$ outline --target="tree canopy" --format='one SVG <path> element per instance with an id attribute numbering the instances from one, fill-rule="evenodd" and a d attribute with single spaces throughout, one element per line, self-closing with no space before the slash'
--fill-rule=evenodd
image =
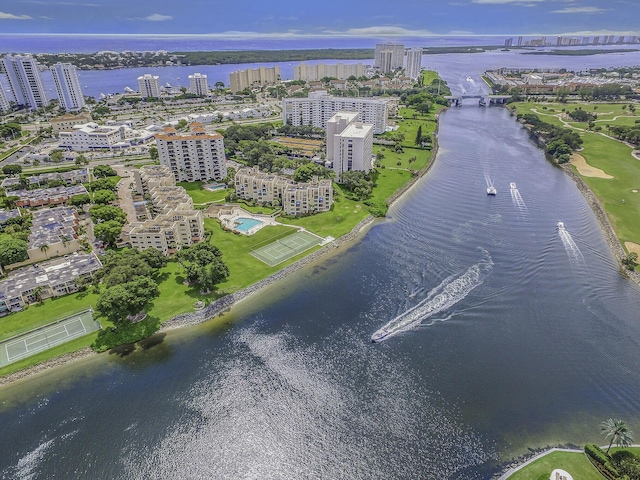
<path id="1" fill-rule="evenodd" d="M 9 238 L 0 240 L 0 265 L 4 266 L 23 261 L 28 258 L 27 249 L 27 244 L 25 241 L 13 238 Z"/>

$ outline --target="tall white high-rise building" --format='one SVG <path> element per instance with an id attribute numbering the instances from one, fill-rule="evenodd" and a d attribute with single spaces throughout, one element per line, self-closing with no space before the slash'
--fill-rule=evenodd
<path id="1" fill-rule="evenodd" d="M 1 85 L 0 86 L 0 112 L 6 112 L 10 110 L 10 104 Z"/>
<path id="2" fill-rule="evenodd" d="M 372 167 L 373 125 L 362 124 L 358 113 L 352 112 L 337 112 L 327 123 L 326 132 L 327 160 L 333 164 L 333 169 L 338 179 L 344 171 L 357 170 L 369 172 Z"/>
<path id="3" fill-rule="evenodd" d="M 80 84 L 75 66 L 68 63 L 57 63 L 51 69 L 52 76 L 57 90 L 60 104 L 65 111 L 77 111 L 82 109 L 85 104 L 84 96 Z"/>
<path id="4" fill-rule="evenodd" d="M 209 91 L 207 75 L 202 74 L 198 73 L 193 74 L 188 76 L 189 82 L 189 92 L 193 94 L 198 95 L 204 96 L 208 95 Z"/>
<path id="5" fill-rule="evenodd" d="M 164 133 L 156 135 L 160 164 L 169 166 L 177 182 L 192 181 L 222 180 L 227 176 L 223 136 L 218 133 L 207 134 L 200 123 L 195 122 L 190 125 L 190 133 L 178 134 L 174 128 L 166 128 Z"/>
<path id="6" fill-rule="evenodd" d="M 17 104 L 31 109 L 35 109 L 46 106 L 48 102 L 45 89 L 42 81 L 36 60 L 32 56 L 15 55 L 6 55 L 3 59 L 4 68 L 7 75 L 12 93 Z"/>
<path id="7" fill-rule="evenodd" d="M 405 46 L 401 44 L 388 44 L 376 44 L 375 49 L 374 66 L 380 69 L 384 73 L 390 72 L 403 66 Z"/>
<path id="8" fill-rule="evenodd" d="M 405 75 L 414 80 L 419 78 L 421 69 L 422 57 L 422 47 L 413 47 L 408 49 L 406 58 L 406 62 Z"/>
<path id="9" fill-rule="evenodd" d="M 159 77 L 149 74 L 145 74 L 142 76 L 138 77 L 139 88 L 140 94 L 142 98 L 146 98 L 150 97 L 159 98 L 160 96 L 160 92 Z"/>
<path id="10" fill-rule="evenodd" d="M 338 112 L 356 112 L 360 114 L 360 118 L 363 123 L 372 124 L 374 133 L 378 134 L 386 132 L 388 113 L 388 101 L 384 99 L 356 97 L 332 97 L 325 91 L 310 92 L 308 98 L 298 98 L 292 97 L 283 99 L 282 114 L 283 123 L 295 126 L 310 125 L 320 128 L 326 128 L 328 120 Z"/>

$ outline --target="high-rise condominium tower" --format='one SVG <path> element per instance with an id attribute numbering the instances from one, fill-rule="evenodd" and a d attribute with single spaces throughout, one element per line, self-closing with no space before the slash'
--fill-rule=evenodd
<path id="1" fill-rule="evenodd" d="M 17 104 L 32 109 L 42 108 L 48 104 L 46 93 L 35 58 L 30 56 L 16 55 L 6 55 L 3 60 L 4 68 L 6 72 L 12 93 Z"/>
<path id="2" fill-rule="evenodd" d="M 67 63 L 57 63 L 51 69 L 52 75 L 58 94 L 59 101 L 62 108 L 66 111 L 77 111 L 82 109 L 85 104 L 84 96 L 80 85 L 75 65 Z"/>

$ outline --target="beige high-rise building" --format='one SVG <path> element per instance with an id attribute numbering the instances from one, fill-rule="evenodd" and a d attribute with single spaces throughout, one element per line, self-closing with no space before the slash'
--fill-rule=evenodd
<path id="1" fill-rule="evenodd" d="M 208 84 L 207 75 L 202 74 L 198 73 L 193 74 L 188 76 L 189 82 L 189 92 L 196 95 L 205 96 L 209 94 L 209 89 Z"/>
<path id="2" fill-rule="evenodd" d="M 338 179 L 344 171 L 358 170 L 369 172 L 372 166 L 373 126 L 361 123 L 359 114 L 354 112 L 338 112 L 327 123 L 326 131 L 327 161 L 332 162 L 333 169 Z"/>
<path id="3" fill-rule="evenodd" d="M 345 80 L 352 76 L 357 78 L 366 75 L 366 67 L 363 63 L 351 64 L 338 63 L 336 64 L 326 64 L 320 63 L 311 65 L 302 63 L 294 67 L 294 80 L 302 80 L 307 82 L 320 80 L 324 78 L 336 78 L 341 80 Z"/>
<path id="4" fill-rule="evenodd" d="M 281 78 L 280 67 L 276 65 L 273 67 L 261 67 L 254 69 L 239 70 L 230 74 L 230 88 L 231 92 L 235 93 L 251 87 L 258 86 L 273 85 L 279 82 Z"/>
<path id="5" fill-rule="evenodd" d="M 142 98 L 150 98 L 148 97 L 156 98 L 160 98 L 160 92 L 159 77 L 149 74 L 144 74 L 138 78 L 139 87 L 139 91 Z"/>
<path id="6" fill-rule="evenodd" d="M 401 44 L 394 44 L 386 43 L 384 44 L 376 44 L 375 51 L 374 66 L 380 69 L 381 73 L 387 73 L 399 68 L 402 68 L 404 59 L 405 46 Z"/>
<path id="7" fill-rule="evenodd" d="M 194 122 L 189 127 L 191 132 L 179 134 L 174 128 L 166 128 L 162 134 L 156 135 L 156 139 L 160 163 L 169 167 L 177 182 L 206 181 L 212 180 L 221 181 L 227 176 L 225 157 L 223 136 L 216 132 L 208 134 L 200 123 Z"/>

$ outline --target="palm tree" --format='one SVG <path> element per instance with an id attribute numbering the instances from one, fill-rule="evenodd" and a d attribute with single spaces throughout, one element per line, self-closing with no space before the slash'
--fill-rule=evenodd
<path id="1" fill-rule="evenodd" d="M 43 244 L 39 247 L 42 252 L 45 253 L 46 258 L 48 258 L 47 249 L 48 251 L 49 247 L 47 244 Z"/>
<path id="2" fill-rule="evenodd" d="M 628 447 L 632 444 L 633 440 L 632 436 L 633 434 L 625 422 L 621 420 L 609 418 L 600 424 L 601 434 L 607 438 L 611 437 L 610 443 L 607 449 L 606 454 L 608 455 L 610 449 L 614 442 L 620 447 Z"/>

